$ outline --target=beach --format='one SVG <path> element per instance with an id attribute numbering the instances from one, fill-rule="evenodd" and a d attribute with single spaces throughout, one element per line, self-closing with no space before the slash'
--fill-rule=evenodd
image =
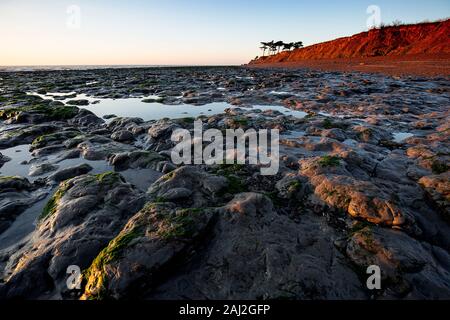
<path id="1" fill-rule="evenodd" d="M 422 54 L 420 55 L 389 57 L 383 56 L 379 57 L 359 58 L 335 59 L 310 59 L 293 62 L 280 62 L 256 64 L 249 67 L 257 68 L 276 68 L 303 69 L 344 72 L 378 73 L 392 76 L 441 77 L 450 77 L 450 54 Z"/>
<path id="2" fill-rule="evenodd" d="M 296 299 L 368 300 L 374 296 L 366 287 L 366 268 L 372 264 L 383 267 L 382 289 L 375 292 L 378 299 L 438 299 L 450 297 L 449 154 L 449 96 L 448 59 L 426 60 L 417 69 L 414 62 L 374 59 L 347 62 L 321 61 L 284 66 L 230 67 L 112 68 L 73 70 L 10 71 L 0 73 L 0 267 L 0 299 L 130 299 Z M 261 165 L 238 164 L 188 165 L 174 163 L 171 153 L 176 144 L 171 135 L 179 128 L 193 134 L 196 120 L 204 130 L 276 130 L 279 134 L 279 168 L 275 175 L 261 175 Z M 77 265 L 82 273 L 82 286 L 70 289 L 66 286 L 66 266 Z"/>

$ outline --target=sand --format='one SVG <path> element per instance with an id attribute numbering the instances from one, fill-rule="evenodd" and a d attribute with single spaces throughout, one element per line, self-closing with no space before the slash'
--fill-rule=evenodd
<path id="1" fill-rule="evenodd" d="M 350 58 L 344 59 L 331 59 L 309 60 L 304 60 L 296 62 L 287 62 L 264 64 L 247 65 L 248 67 L 255 68 L 305 68 L 313 70 L 350 72 L 379 73 L 395 76 L 413 76 L 436 77 L 450 77 L 450 54 L 423 54 L 418 55 L 391 57 Z"/>

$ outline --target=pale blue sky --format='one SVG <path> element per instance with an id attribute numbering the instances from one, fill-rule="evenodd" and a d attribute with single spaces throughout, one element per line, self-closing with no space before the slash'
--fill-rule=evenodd
<path id="1" fill-rule="evenodd" d="M 2 42 L 0 53 L 0 65 L 118 64 L 184 64 L 207 65 L 242 64 L 259 54 L 259 42 L 273 40 L 302 41 L 307 45 L 357 33 L 366 30 L 367 6 L 374 4 L 380 6 L 382 22 L 389 23 L 397 19 L 408 23 L 450 17 L 450 0 L 416 0 L 326 1 L 278 0 L 274 1 L 256 0 L 229 0 L 225 1 L 201 0 L 130 0 L 126 1 L 110 0 L 0 0 L 0 38 Z M 79 29 L 69 28 L 66 23 L 71 16 L 66 12 L 69 5 L 76 5 L 81 9 Z"/>

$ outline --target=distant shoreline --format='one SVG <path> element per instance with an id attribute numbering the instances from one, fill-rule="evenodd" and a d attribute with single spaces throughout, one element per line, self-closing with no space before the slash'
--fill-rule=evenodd
<path id="1" fill-rule="evenodd" d="M 229 67 L 241 67 L 241 65 L 37 65 L 33 66 L 0 66 L 0 72 L 23 72 L 46 71 L 79 71 L 90 70 L 113 69 L 128 69 L 155 68 L 206 68 Z"/>
<path id="2" fill-rule="evenodd" d="M 339 72 L 352 72 L 375 73 L 393 76 L 412 76 L 435 77 L 450 77 L 450 54 L 423 54 L 416 55 L 393 57 L 344 58 L 338 59 L 311 59 L 293 62 L 280 62 L 238 65 L 88 65 L 34 66 L 0 66 L 0 73 L 17 72 L 41 72 L 64 71 L 84 71 L 97 70 L 120 69 L 189 68 L 238 68 L 263 69 L 267 68 L 288 69 L 307 69 L 320 71 Z"/>
<path id="3" fill-rule="evenodd" d="M 326 59 L 306 60 L 291 62 L 264 63 L 248 65 L 245 67 L 254 68 L 276 68 L 299 69 L 306 69 L 337 72 L 350 72 L 377 73 L 394 76 L 412 76 L 435 77 L 450 77 L 450 54 L 423 54 L 421 55 L 415 55 L 395 57 L 346 58 L 338 59 Z"/>

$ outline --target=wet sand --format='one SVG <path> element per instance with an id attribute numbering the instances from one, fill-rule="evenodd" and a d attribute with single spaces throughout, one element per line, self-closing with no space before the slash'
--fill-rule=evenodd
<path id="1" fill-rule="evenodd" d="M 379 57 L 359 58 L 337 59 L 306 60 L 295 62 L 288 62 L 246 65 L 252 68 L 276 68 L 305 69 L 327 71 L 353 72 L 374 73 L 379 73 L 394 76 L 413 76 L 436 77 L 450 77 L 450 54 L 433 54 L 431 55 L 415 55 L 399 57 Z"/>
<path id="2" fill-rule="evenodd" d="M 450 232 L 449 217 L 450 145 L 449 82 L 447 78 L 393 77 L 380 74 L 230 67 L 196 68 L 139 68 L 0 73 L 0 264 L 0 299 L 98 299 L 142 297 L 146 299 L 317 299 L 373 300 L 358 272 L 370 265 L 383 265 L 388 280 L 376 299 L 448 299 L 450 295 Z M 275 175 L 261 176 L 261 165 L 177 165 L 170 156 L 176 143 L 170 137 L 179 128 L 194 134 L 194 120 L 201 120 L 205 129 L 280 130 L 278 171 Z M 66 273 L 68 265 L 78 265 L 90 275 L 82 289 L 76 292 L 67 292 Z"/>

